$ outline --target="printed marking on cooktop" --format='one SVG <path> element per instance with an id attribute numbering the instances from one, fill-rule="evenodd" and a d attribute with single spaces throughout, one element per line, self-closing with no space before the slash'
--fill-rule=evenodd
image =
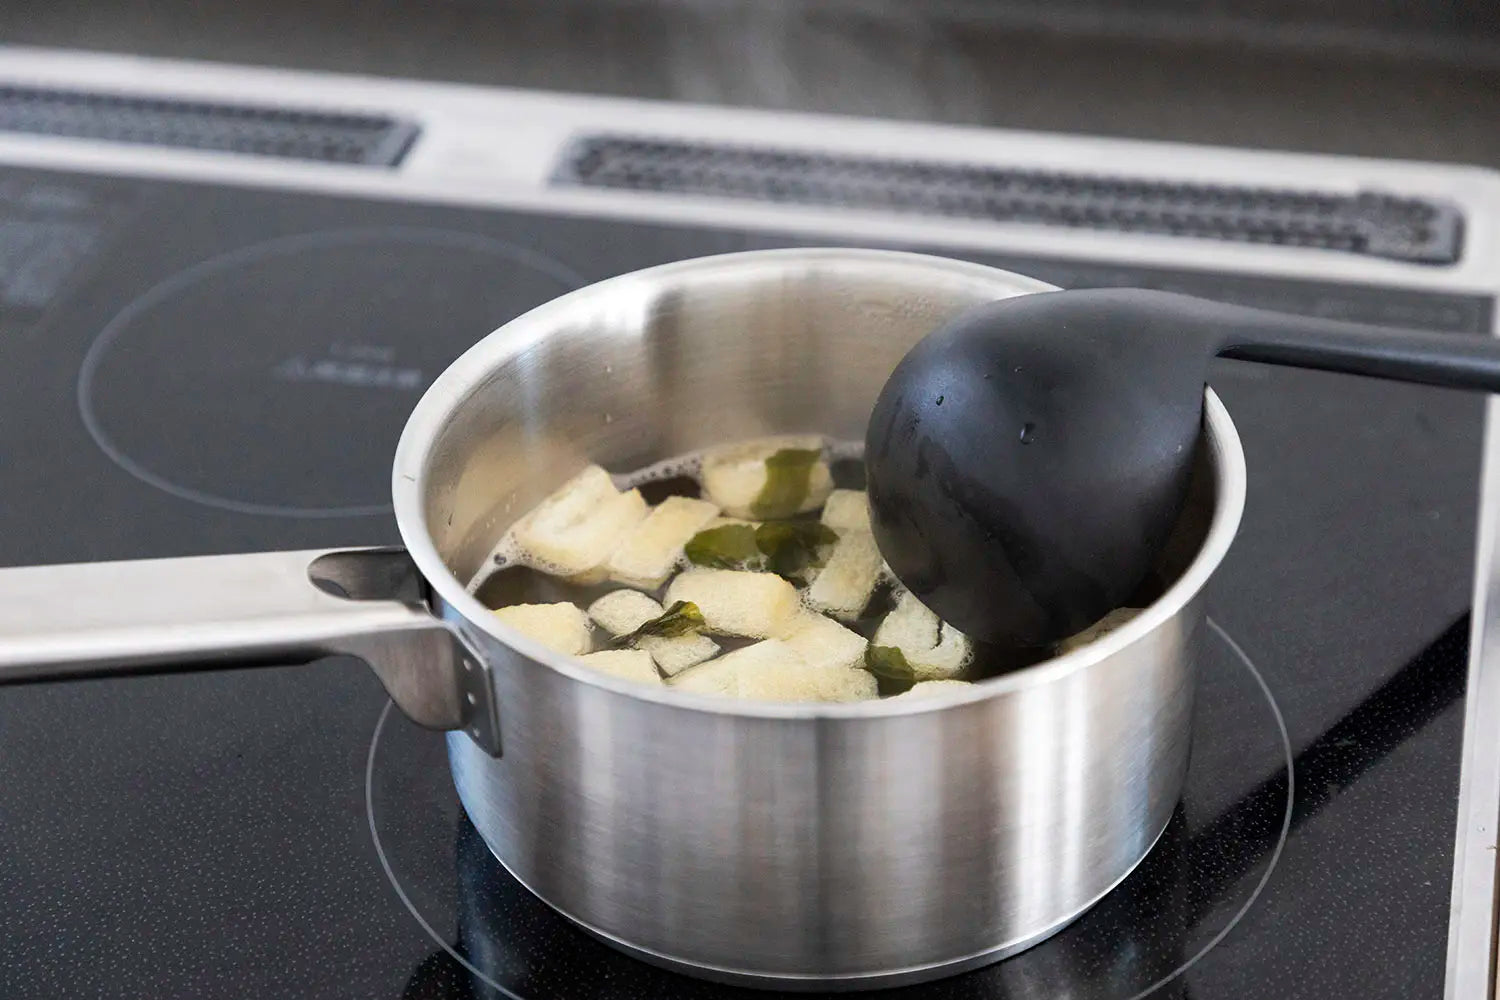
<path id="1" fill-rule="evenodd" d="M 211 258 L 166 279 L 127 304 L 95 337 L 76 380 L 78 409 L 90 436 L 113 462 L 139 480 L 181 499 L 239 513 L 302 519 L 388 513 L 390 462 L 399 433 L 421 392 L 458 355 L 506 321 L 586 282 L 569 267 L 525 248 L 474 233 L 419 227 L 382 227 L 313 232 L 269 240 Z"/>
<path id="2" fill-rule="evenodd" d="M 123 197 L 113 189 L 93 189 L 63 183 L 16 177 L 0 179 L 0 310 L 36 313 L 52 303 L 95 252 L 122 213 Z"/>
<path id="3" fill-rule="evenodd" d="M 396 348 L 390 345 L 334 343 L 328 346 L 325 356 L 311 358 L 301 354 L 290 357 L 276 365 L 271 372 L 273 378 L 288 381 L 312 381 L 330 384 L 353 385 L 376 389 L 411 390 L 419 389 L 429 381 L 422 369 L 396 365 Z"/>
<path id="4" fill-rule="evenodd" d="M 1240 645 L 1215 620 L 1207 620 L 1213 640 L 1206 645 L 1196 739 L 1211 741 L 1194 752 L 1183 796 L 1185 809 L 1209 812 L 1188 830 L 1179 815 L 1138 869 L 1072 926 L 1014 957 L 950 978 L 884 991 L 880 995 L 921 1000 L 1005 996 L 1013 999 L 1071 995 L 1077 1000 L 1143 1000 L 1184 975 L 1229 935 L 1257 902 L 1279 863 L 1291 825 L 1295 789 L 1294 760 L 1285 719 L 1266 680 Z M 584 993 L 606 997 L 677 996 L 699 1000 L 754 993 L 656 969 L 583 936 L 512 879 L 462 821 L 456 839 L 446 769 L 435 759 L 442 737 L 402 721 L 388 700 L 376 722 L 366 756 L 365 801 L 370 835 L 383 872 L 403 905 L 439 948 L 477 979 L 512 1000 L 555 1000 Z M 1243 744 L 1216 748 L 1212 735 L 1240 724 L 1257 696 L 1267 709 L 1255 724 L 1259 740 L 1249 754 Z M 1252 855 L 1227 866 L 1219 851 L 1249 838 Z M 495 896 L 489 908 L 500 929 L 478 922 L 475 893 Z M 1173 937 L 1174 908 L 1184 906 L 1192 912 L 1180 941 Z M 383 802 L 396 797 L 404 808 L 376 812 L 377 787 Z M 411 786 L 413 768 L 432 782 L 417 795 Z M 457 918 L 459 944 L 436 928 L 452 926 Z M 461 898 L 451 899 L 457 870 Z M 1122 970 L 1134 971 L 1134 982 L 1122 982 Z M 1219 800 L 1226 791 L 1234 794 L 1227 806 Z"/>

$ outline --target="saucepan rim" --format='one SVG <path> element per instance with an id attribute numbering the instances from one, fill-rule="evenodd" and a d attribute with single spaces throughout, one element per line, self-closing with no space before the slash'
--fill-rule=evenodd
<path id="1" fill-rule="evenodd" d="M 986 265 L 920 253 L 848 248 L 799 248 L 751 251 L 688 259 L 618 276 L 573 291 L 513 319 L 471 347 L 435 380 L 415 407 L 400 437 L 393 464 L 393 508 L 404 545 L 437 597 L 462 616 L 466 626 L 571 679 L 619 695 L 679 710 L 764 719 L 871 719 L 956 709 L 1051 683 L 1115 657 L 1176 617 L 1204 588 L 1233 543 L 1242 516 L 1246 490 L 1246 467 L 1240 440 L 1228 412 L 1211 388 L 1205 388 L 1204 420 L 1215 483 L 1214 511 L 1207 533 L 1188 567 L 1160 598 L 1119 629 L 1073 652 L 927 699 L 886 699 L 834 704 L 739 701 L 635 683 L 592 670 L 508 626 L 470 594 L 444 563 L 427 529 L 424 515 L 429 459 L 443 427 L 462 404 L 504 364 L 605 297 L 630 298 L 632 285 L 728 274 L 746 266 L 773 263 L 788 269 L 809 265 L 864 264 L 918 268 L 991 283 L 999 290 L 1025 293 L 1057 290 L 1053 285 Z"/>

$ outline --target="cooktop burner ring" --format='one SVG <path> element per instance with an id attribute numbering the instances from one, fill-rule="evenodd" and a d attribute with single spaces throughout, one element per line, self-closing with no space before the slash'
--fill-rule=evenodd
<path id="1" fill-rule="evenodd" d="M 1284 716 L 1267 682 L 1241 645 L 1211 617 L 1206 617 L 1206 623 L 1211 632 L 1219 638 L 1251 674 L 1260 689 L 1275 720 L 1285 759 L 1287 786 L 1282 820 L 1277 839 L 1262 875 L 1245 901 L 1220 930 L 1203 945 L 1185 962 L 1166 976 L 1148 985 L 1126 1000 L 1141 1000 L 1185 973 L 1228 936 L 1249 911 L 1264 890 L 1279 862 L 1291 828 L 1295 799 L 1295 765 L 1290 736 Z"/>
<path id="2" fill-rule="evenodd" d="M 1234 930 L 1260 897 L 1278 865 L 1290 830 L 1295 796 L 1295 767 L 1289 733 L 1282 712 L 1267 682 L 1243 648 L 1211 617 L 1206 623 L 1230 659 L 1247 673 L 1269 709 L 1276 733 L 1277 750 L 1285 777 L 1285 794 L 1280 811 L 1279 826 L 1266 854 L 1259 878 L 1224 924 L 1180 963 L 1139 990 L 1121 996 L 1121 1000 L 1142 1000 L 1185 974 Z M 380 831 L 375 802 L 377 758 L 388 723 L 392 721 L 392 705 L 388 700 L 377 720 L 366 756 L 365 781 L 365 804 L 371 839 L 386 879 L 411 916 L 445 956 L 479 981 L 513 1000 L 534 1000 L 497 980 L 436 928 L 403 883 Z M 724 990 L 727 996 L 762 996 L 758 991 L 727 988 L 665 972 L 619 956 L 626 961 L 699 990 Z M 952 980 L 938 980 L 897 993 L 918 998 Z M 497 864 L 474 832 L 470 838 L 490 863 Z M 543 910 L 545 905 L 521 888 L 518 893 Z M 459 855 L 463 854 L 465 820 L 460 817 Z M 1162 849 L 1159 844 L 1142 868 Z M 1175 817 L 1168 833 L 1181 824 Z M 1042 942 L 1035 950 L 1047 949 L 1049 942 Z M 984 969 L 966 975 L 984 975 Z"/>
<path id="3" fill-rule="evenodd" d="M 237 513 L 307 519 L 388 514 L 388 453 L 378 481 L 367 475 L 351 495 L 350 477 L 332 470 L 324 483 L 307 473 L 338 464 L 337 450 L 363 435 L 393 445 L 420 391 L 463 349 L 522 312 L 588 282 L 572 269 L 534 250 L 477 233 L 430 227 L 390 226 L 318 230 L 264 240 L 198 262 L 156 284 L 124 306 L 97 334 L 84 356 L 76 381 L 76 405 L 89 436 L 112 462 L 137 480 L 183 500 Z M 248 323 L 256 336 L 233 338 L 196 336 L 222 309 L 222 326 L 239 333 Z M 300 496 L 256 495 L 267 482 Z M 257 468 L 256 483 L 246 480 L 240 469 Z M 262 449 L 253 461 L 242 456 L 245 448 Z M 423 280 L 440 268 L 444 282 Z M 218 436 L 212 453 L 200 443 Z"/>

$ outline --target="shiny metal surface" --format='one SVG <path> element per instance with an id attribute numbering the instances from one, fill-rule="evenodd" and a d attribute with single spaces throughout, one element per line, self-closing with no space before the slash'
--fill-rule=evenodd
<path id="1" fill-rule="evenodd" d="M 463 628 L 491 665 L 506 743 L 504 757 L 492 759 L 462 736 L 449 735 L 451 767 L 463 804 L 497 858 L 539 896 L 593 933 L 660 962 L 769 986 L 872 986 L 931 977 L 1013 951 L 1060 927 L 1128 873 L 1161 832 L 1178 797 L 1189 748 L 1195 650 L 1204 620 L 1200 592 L 1232 541 L 1244 503 L 1244 462 L 1231 421 L 1211 392 L 1206 399 L 1207 440 L 1198 490 L 1164 568 L 1176 579 L 1163 598 L 1122 630 L 1083 650 L 931 702 L 810 705 L 729 703 L 594 675 L 501 624 L 463 590 L 508 524 L 590 460 L 621 471 L 732 439 L 799 430 L 858 440 L 878 388 L 906 348 L 950 313 L 983 300 L 1046 289 L 1038 282 L 971 264 L 900 253 L 792 249 L 689 261 L 623 276 L 560 298 L 510 323 L 455 362 L 420 402 L 399 445 L 393 479 L 398 524 L 443 616 Z"/>
<path id="2" fill-rule="evenodd" d="M 637 947 L 626 941 L 570 918 L 575 926 L 599 940 L 636 959 L 668 970 L 724 983 L 757 986 L 771 986 L 790 991 L 854 990 L 920 983 L 933 978 L 950 976 L 973 970 L 1022 952 L 1066 927 L 1119 885 L 1137 867 L 1133 865 L 1119 878 L 1073 912 L 1064 915 L 1051 925 L 1041 928 L 1026 938 L 1008 941 L 1002 945 L 955 960 L 891 970 L 876 975 L 830 979 L 821 975 L 769 977 L 751 971 L 703 966 Z M 1164 828 L 1140 855 L 1142 861 L 1164 832 Z"/>
<path id="3" fill-rule="evenodd" d="M 0 569 L 0 684 L 94 676 L 308 662 L 342 653 L 366 660 L 399 707 L 416 722 L 434 728 L 465 728 L 479 745 L 496 748 L 498 740 L 484 669 L 451 627 L 429 614 L 413 564 L 400 550 L 365 549 L 287 552 Z"/>
<path id="4" fill-rule="evenodd" d="M 1494 667 L 1500 652 L 1500 498 L 1500 396 L 1487 399 L 1485 441 L 1468 671 L 1466 686 L 1463 757 L 1458 798 L 1453 878 L 1444 1000 L 1488 1000 L 1497 994 L 1497 846 L 1500 837 L 1500 671 Z"/>

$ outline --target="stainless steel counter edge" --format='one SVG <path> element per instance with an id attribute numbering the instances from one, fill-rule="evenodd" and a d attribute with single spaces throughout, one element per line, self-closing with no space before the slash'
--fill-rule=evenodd
<path id="1" fill-rule="evenodd" d="M 1500 397 L 1491 396 L 1487 402 L 1473 606 L 1450 915 L 1445 1000 L 1489 1000 L 1496 995 L 1497 857 L 1497 829 L 1500 825 L 1500 664 L 1500 513 Z"/>

